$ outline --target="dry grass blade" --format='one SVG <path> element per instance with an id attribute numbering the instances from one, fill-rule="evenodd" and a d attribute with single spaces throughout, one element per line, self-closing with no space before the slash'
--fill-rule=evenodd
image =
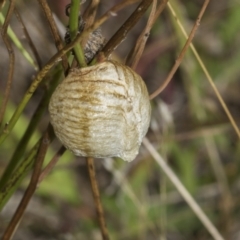
<path id="1" fill-rule="evenodd" d="M 90 180 L 95 203 L 98 217 L 103 240 L 109 240 L 108 230 L 107 229 L 105 221 L 103 208 L 101 203 L 99 191 L 95 174 L 94 161 L 94 159 L 89 157 L 88 159 L 87 157 L 87 163 Z"/>
<path id="2" fill-rule="evenodd" d="M 206 76 L 213 90 L 217 97 L 227 116 L 231 124 L 239 138 L 240 140 L 240 131 L 232 115 L 228 109 L 228 108 L 220 94 L 214 82 L 207 69 L 205 65 L 201 59 L 194 46 L 192 45 L 194 44 L 190 44 L 190 47 L 198 62 Z M 187 34 L 183 27 L 181 23 L 178 19 L 175 12 L 170 3 L 168 3 L 168 6 L 170 10 L 174 16 L 182 32 L 186 38 L 188 38 Z"/>
<path id="3" fill-rule="evenodd" d="M 48 146 L 50 142 L 49 138 L 49 134 L 48 132 L 50 128 L 50 124 L 49 126 L 41 141 L 41 143 L 39 147 L 37 156 L 35 161 L 34 168 L 32 174 L 31 180 L 27 189 L 16 211 L 7 228 L 4 234 L 3 235 L 2 240 L 7 240 L 11 239 L 16 230 L 17 226 L 19 225 L 19 221 L 20 221 L 27 207 L 29 202 L 35 191 L 37 187 L 38 180 L 40 175 L 43 163 L 47 150 Z"/>
<path id="4" fill-rule="evenodd" d="M 164 90 L 171 80 L 173 76 L 177 70 L 181 63 L 185 54 L 193 39 L 196 31 L 198 27 L 200 24 L 201 19 L 210 1 L 211 0 L 205 0 L 200 12 L 196 20 L 194 25 L 188 38 L 175 63 L 164 82 L 155 92 L 150 95 L 150 99 L 152 99 L 156 97 L 158 95 Z"/>
<path id="5" fill-rule="evenodd" d="M 206 147 L 213 170 L 215 177 L 216 177 L 221 194 L 221 208 L 223 213 L 222 218 L 225 224 L 224 223 L 223 229 L 227 234 L 226 238 L 228 239 L 230 238 L 229 234 L 231 231 L 231 225 L 232 221 L 231 217 L 231 213 L 233 206 L 233 199 L 234 199 L 231 193 L 231 191 L 229 187 L 228 179 L 225 173 L 223 164 L 221 160 L 220 156 L 213 138 L 211 137 L 205 137 L 205 143 Z"/>
<path id="6" fill-rule="evenodd" d="M 231 192 L 230 191 L 227 177 L 225 173 L 223 164 L 221 160 L 215 143 L 212 137 L 208 136 L 210 137 L 205 137 L 205 145 L 208 152 L 209 156 L 214 172 L 214 173 L 219 184 L 223 195 L 226 196 L 231 196 Z"/>
<path id="7" fill-rule="evenodd" d="M 143 143 L 152 156 L 156 161 L 167 176 L 169 179 L 175 186 L 179 192 L 194 212 L 199 219 L 203 224 L 215 240 L 224 240 L 223 238 L 216 228 L 209 219 L 196 202 L 186 189 L 182 184 L 181 182 L 164 160 L 155 149 L 148 140 L 147 138 L 144 138 Z"/>
<path id="8" fill-rule="evenodd" d="M 9 24 L 10 18 L 14 9 L 14 1 L 10 1 L 10 3 L 6 17 L 2 29 L 2 37 L 8 52 L 9 56 L 9 64 L 8 77 L 1 106 L 0 111 L 0 126 L 1 126 L 6 108 L 9 97 L 12 84 L 14 70 L 14 66 L 15 58 L 14 52 L 10 42 L 8 39 L 7 34 L 7 29 Z"/>
<path id="9" fill-rule="evenodd" d="M 56 46 L 59 52 L 63 47 L 64 47 L 59 33 L 55 22 L 53 18 L 51 10 L 46 0 L 38 0 L 39 4 L 41 5 L 45 15 L 47 19 L 52 32 L 52 34 L 54 38 Z M 66 73 L 68 69 L 68 61 L 66 55 L 63 55 L 62 57 L 62 61 L 64 72 Z"/>
<path id="10" fill-rule="evenodd" d="M 151 11 L 147 24 L 145 28 L 142 32 L 138 39 L 134 48 L 132 52 L 127 60 L 126 64 L 132 68 L 133 69 L 135 69 L 142 54 L 146 43 L 150 33 L 150 31 L 154 23 L 154 18 L 156 11 L 157 4 L 157 0 L 153 0 L 152 10 Z"/>
<path id="11" fill-rule="evenodd" d="M 27 29 L 19 12 L 16 7 L 14 10 L 14 12 L 15 14 L 22 27 L 24 33 L 27 40 L 32 51 L 34 55 L 38 65 L 38 69 L 41 69 L 42 68 L 42 64 L 41 59 L 35 46 L 29 34 Z"/>

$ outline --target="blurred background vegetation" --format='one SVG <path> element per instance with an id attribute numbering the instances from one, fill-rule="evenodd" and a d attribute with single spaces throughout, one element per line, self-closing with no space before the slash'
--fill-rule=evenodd
<path id="1" fill-rule="evenodd" d="M 166 160 L 201 207 L 226 239 L 240 240 L 240 206 L 238 201 L 240 194 L 239 162 L 240 152 L 239 140 L 205 76 L 191 51 L 188 50 L 183 62 L 167 88 L 156 98 L 152 101 L 152 121 L 147 137 Z M 137 239 L 202 240 L 213 239 L 175 188 L 165 176 L 158 165 L 152 158 L 146 149 L 142 147 L 138 156 L 133 162 L 127 163 L 119 159 L 96 159 L 96 172 L 101 194 L 107 225 L 112 239 L 133 240 Z M 28 208 L 14 239 L 64 239 L 101 239 L 86 164 L 84 158 L 75 157 L 70 152 L 66 151 L 50 175 L 41 183 Z M 193 43 L 208 69 L 229 110 L 239 126 L 240 118 L 240 13 L 240 0 L 211 0 L 194 39 Z M 150 94 L 163 83 L 185 41 L 172 13 L 166 7 L 154 26 L 136 71 L 144 78 Z M 43 66 L 56 51 L 48 24 L 37 1 L 17 0 L 16 5 L 39 53 Z M 17 124 L 1 147 L 0 154 L 0 175 L 4 171 L 34 112 L 51 82 L 46 79 L 34 94 Z M 11 94 L 3 123 L 7 122 L 36 74 L 34 68 L 13 44 L 16 59 Z M 170 0 L 188 34 L 191 29 L 201 8 L 203 1 Z M 146 14 L 133 29 L 122 44 L 114 52 L 113 57 L 123 62 L 147 22 Z M 4 230 L 17 206 L 30 178 L 26 178 L 0 214 L 0 233 Z M 121 11 L 101 26 L 104 36 L 109 39 L 138 5 L 134 4 Z M 68 19 L 65 15 L 65 7 L 69 0 L 50 0 L 49 4 L 56 17 L 59 29 L 63 37 Z M 0 43 L 0 97 L 1 99 L 7 78 L 9 57 L 1 38 Z M 49 117 L 46 109 L 28 145 L 26 153 L 31 149 L 47 127 Z M 31 52 L 18 20 L 13 16 L 10 23 L 11 27 L 27 51 Z M 120 1 L 100 0 L 98 17 Z M 47 152 L 46 163 L 51 159 L 61 144 L 56 139 Z M 48 74 L 50 81 L 52 74 Z"/>

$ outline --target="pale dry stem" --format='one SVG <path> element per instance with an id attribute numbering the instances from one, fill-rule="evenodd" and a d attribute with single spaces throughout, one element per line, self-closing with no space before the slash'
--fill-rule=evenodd
<path id="1" fill-rule="evenodd" d="M 127 57 L 126 65 L 130 66 L 133 69 L 135 69 L 140 59 L 144 49 L 147 41 L 150 34 L 150 31 L 154 23 L 154 17 L 156 12 L 157 4 L 157 0 L 153 0 L 152 8 L 149 16 L 147 24 L 145 28 L 142 32 L 137 40 L 134 48 L 130 53 L 128 59 Z"/>
<path id="2" fill-rule="evenodd" d="M 224 240 L 220 233 L 199 206 L 187 190 L 183 185 L 179 179 L 166 162 L 155 149 L 152 145 L 147 138 L 144 138 L 143 143 L 152 156 L 159 165 L 163 171 L 174 185 L 185 200 L 199 219 L 215 240 Z"/>

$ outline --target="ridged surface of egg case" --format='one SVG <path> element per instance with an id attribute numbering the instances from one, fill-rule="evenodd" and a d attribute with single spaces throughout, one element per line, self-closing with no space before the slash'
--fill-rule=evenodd
<path id="1" fill-rule="evenodd" d="M 132 69 L 114 61 L 108 61 L 89 67 L 72 69 L 69 74 L 56 89 L 51 98 L 49 106 L 50 118 L 52 124 L 56 135 L 65 147 L 72 151 L 76 156 L 84 156 L 100 158 L 111 157 L 119 157 L 126 161 L 130 161 L 134 159 L 138 153 L 143 138 L 147 132 L 150 120 L 151 109 L 148 92 L 144 82 L 139 75 L 135 73 Z"/>

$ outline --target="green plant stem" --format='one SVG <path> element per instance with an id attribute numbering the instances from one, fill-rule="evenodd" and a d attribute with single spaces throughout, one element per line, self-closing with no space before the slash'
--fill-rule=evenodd
<path id="1" fill-rule="evenodd" d="M 3 189 L 0 190 L 0 212 L 7 202 L 12 195 L 16 190 L 24 178 L 32 168 L 34 163 L 34 161 L 37 155 L 40 144 L 42 137 L 34 146 L 30 151 L 26 158 L 23 160 L 15 170 L 11 176 L 11 177 Z M 53 141 L 55 135 L 54 134 L 53 130 L 52 128 L 50 132 L 49 130 L 49 138 L 50 142 Z"/>
<path id="2" fill-rule="evenodd" d="M 20 183 L 24 178 L 32 167 L 33 165 L 33 160 L 36 156 L 40 141 L 35 144 L 35 145 L 21 164 L 20 164 L 12 175 L 10 179 L 4 187 L 0 191 L 0 212 L 9 199 L 16 190 Z"/>
<path id="3" fill-rule="evenodd" d="M 70 14 L 69 18 L 69 22 L 70 36 L 72 41 L 77 35 L 79 26 L 78 25 L 78 20 L 80 8 L 80 5 L 81 1 L 79 0 L 72 0 L 71 3 Z M 74 53 L 77 59 L 80 66 L 80 67 L 84 67 L 88 65 L 86 64 L 83 50 L 80 44 L 76 44 L 74 47 Z"/>
<path id="4" fill-rule="evenodd" d="M 30 183 L 29 184 L 19 205 L 5 231 L 2 238 L 3 240 L 7 240 L 12 238 L 18 226 L 27 207 L 37 187 L 39 176 L 40 176 L 42 167 L 48 147 L 50 143 L 49 134 L 50 128 L 50 124 L 49 124 L 47 129 L 41 140 L 40 144 L 34 165 Z"/>
<path id="5" fill-rule="evenodd" d="M 58 84 L 61 78 L 62 72 L 59 67 L 57 67 L 57 71 L 54 73 L 52 78 L 55 79 L 51 82 L 49 90 L 44 94 L 42 100 L 37 108 L 34 113 L 32 119 L 18 145 L 14 152 L 10 161 L 1 178 L 0 183 L 0 190 L 2 189 L 5 184 L 6 184 L 12 173 L 16 167 L 19 163 L 26 149 L 27 145 L 43 114 L 49 102 L 51 96 L 54 90 Z"/>

